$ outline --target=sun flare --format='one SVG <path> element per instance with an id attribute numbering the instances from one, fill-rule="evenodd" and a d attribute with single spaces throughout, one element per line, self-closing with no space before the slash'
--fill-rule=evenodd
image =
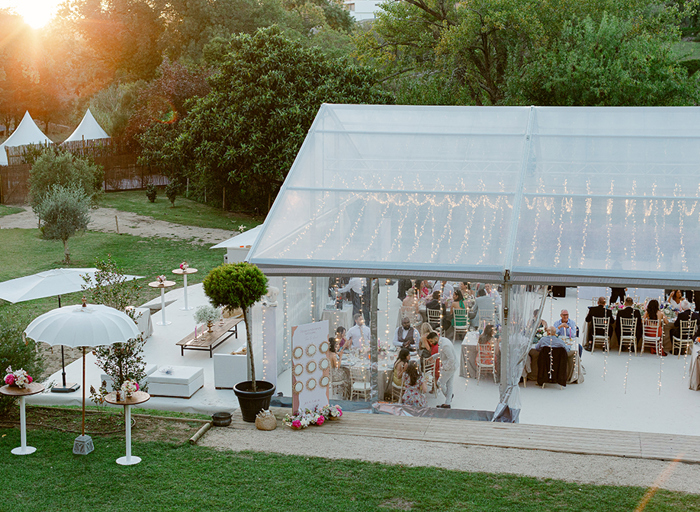
<path id="1" fill-rule="evenodd" d="M 5 8 L 9 8 L 23 17 L 24 21 L 33 28 L 37 29 L 41 28 L 47 24 L 55 13 L 59 4 L 63 0 L 0 0 L 0 9 Z"/>

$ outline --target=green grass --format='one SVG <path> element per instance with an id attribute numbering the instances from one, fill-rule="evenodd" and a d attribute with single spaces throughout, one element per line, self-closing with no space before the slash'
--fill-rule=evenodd
<path id="1" fill-rule="evenodd" d="M 99 202 L 101 206 L 115 208 L 122 211 L 131 212 L 170 222 L 187 225 L 238 231 L 241 224 L 249 229 L 261 223 L 250 216 L 226 212 L 182 197 L 177 197 L 174 208 L 166 197 L 163 190 L 160 189 L 155 203 L 149 202 L 144 191 L 129 191 L 109 193 L 104 194 Z"/>
<path id="2" fill-rule="evenodd" d="M 0 205 L 0 217 L 13 214 L 22 212 L 23 210 L 22 208 L 12 207 L 13 206 Z"/>
<path id="3" fill-rule="evenodd" d="M 142 303 L 157 296 L 159 292 L 146 285 L 160 274 L 168 275 L 181 286 L 182 278 L 171 273 L 184 259 L 200 272 L 188 276 L 188 284 L 200 283 L 210 270 L 223 262 L 222 250 L 209 250 L 209 245 L 203 246 L 157 238 L 145 238 L 122 234 L 112 234 L 96 232 L 87 233 L 70 239 L 69 246 L 71 251 L 72 267 L 94 267 L 95 258 L 105 259 L 109 253 L 115 262 L 124 268 L 126 273 L 145 276 L 139 283 L 141 287 L 139 302 Z M 63 249 L 61 242 L 47 241 L 40 238 L 38 229 L 2 229 L 0 233 L 0 244 L 3 256 L 0 268 L 0 282 L 54 268 L 62 267 Z M 16 304 L 0 301 L 0 325 L 13 325 L 23 329 L 37 316 L 57 307 L 57 298 L 51 297 Z M 62 305 L 80 303 L 82 291 L 62 296 Z"/>
<path id="4" fill-rule="evenodd" d="M 125 452 L 123 437 L 93 437 L 95 451 L 85 457 L 71 454 L 75 435 L 52 431 L 28 431 L 28 443 L 38 449 L 35 454 L 23 457 L 10 456 L 10 449 L 19 445 L 19 429 L 1 429 L 0 434 L 0 466 L 3 476 L 3 509 L 45 511 L 115 511 L 134 510 L 207 511 L 211 510 L 252 511 L 282 510 L 311 511 L 411 510 L 416 511 L 585 511 L 634 510 L 647 491 L 639 488 L 585 485 L 513 476 L 452 471 L 433 468 L 413 468 L 364 462 L 245 452 L 218 451 L 204 447 L 153 442 L 133 442 L 132 453 L 142 458 L 140 465 L 128 467 L 118 466 L 115 460 Z M 648 502 L 644 511 L 700 510 L 700 496 L 659 490 Z"/>

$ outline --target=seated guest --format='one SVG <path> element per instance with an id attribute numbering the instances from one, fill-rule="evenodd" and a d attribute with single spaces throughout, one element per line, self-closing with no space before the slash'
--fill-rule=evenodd
<path id="1" fill-rule="evenodd" d="M 432 292 L 432 287 L 427 280 L 423 280 L 418 282 L 418 297 L 419 299 L 423 299 L 429 297 Z"/>
<path id="2" fill-rule="evenodd" d="M 406 291 L 406 296 L 402 303 L 400 310 L 401 314 L 401 318 L 408 317 L 413 325 L 419 325 L 422 321 L 419 309 L 419 303 L 415 296 L 415 290 L 411 288 Z"/>
<path id="3" fill-rule="evenodd" d="M 563 309 L 565 310 L 561 310 L 560 319 L 554 322 L 554 327 L 556 328 L 556 332 L 557 336 L 569 338 L 573 338 L 577 336 L 577 328 L 575 322 L 569 318 L 569 314 L 567 310 Z"/>
<path id="4" fill-rule="evenodd" d="M 402 398 L 402 404 L 417 407 L 426 407 L 427 403 L 425 394 L 427 391 L 427 385 L 423 378 L 415 361 L 410 361 L 404 371 L 402 379 L 404 390 Z"/>
<path id="5" fill-rule="evenodd" d="M 449 283 L 447 281 L 443 281 L 437 280 L 434 285 L 432 289 L 433 293 L 440 290 L 443 303 L 444 303 L 452 297 L 454 291 L 454 287 Z"/>
<path id="6" fill-rule="evenodd" d="M 440 291 L 435 291 L 432 295 L 430 301 L 426 303 L 426 313 L 427 315 L 427 310 L 431 310 L 435 311 L 442 312 L 442 327 L 446 329 L 452 324 L 447 317 L 444 305 L 442 304 Z M 432 327 L 439 327 L 439 325 L 435 325 Z"/>
<path id="7" fill-rule="evenodd" d="M 487 324 L 484 329 L 483 333 L 479 336 L 478 340 L 478 344 L 486 344 L 493 343 L 494 339 L 495 329 L 492 324 Z"/>
<path id="8" fill-rule="evenodd" d="M 346 331 L 345 327 L 339 325 L 336 329 L 335 334 L 336 346 L 338 349 L 342 349 L 347 341 L 346 335 Z"/>
<path id="9" fill-rule="evenodd" d="M 340 368 L 340 358 L 336 352 L 337 348 L 336 343 L 336 337 L 329 337 L 329 347 L 328 358 L 330 362 L 332 368 Z"/>
<path id="10" fill-rule="evenodd" d="M 397 359 L 394 364 L 393 369 L 393 383 L 398 387 L 402 386 L 404 372 L 410 360 L 410 354 L 409 350 L 402 348 L 399 352 Z"/>
<path id="11" fill-rule="evenodd" d="M 637 318 L 635 336 L 637 342 L 641 341 L 643 328 L 642 327 L 642 322 L 643 324 L 641 313 L 637 310 L 633 308 L 634 301 L 633 298 L 628 296 L 625 299 L 624 303 L 625 307 L 618 312 L 614 328 L 616 334 L 619 340 L 621 336 L 621 318 Z"/>
<path id="12" fill-rule="evenodd" d="M 669 296 L 669 300 L 668 301 L 671 307 L 676 309 L 680 309 L 680 303 L 682 302 L 683 298 L 682 294 L 680 290 L 673 290 Z"/>
<path id="13" fill-rule="evenodd" d="M 484 290 L 487 296 L 491 297 L 494 301 L 495 305 L 500 308 L 502 305 L 502 300 L 500 295 L 498 291 L 489 284 L 488 283 L 484 285 Z"/>
<path id="14" fill-rule="evenodd" d="M 668 320 L 665 314 L 659 310 L 659 304 L 657 300 L 654 299 L 649 301 L 645 312 L 642 318 L 644 325 L 644 335 L 650 337 L 656 337 L 663 338 L 663 326 L 668 324 Z M 659 323 L 657 328 L 655 330 L 652 326 L 648 325 L 648 320 L 657 320 Z M 651 352 L 656 354 L 656 347 L 652 347 Z M 663 350 L 661 356 L 665 356 L 668 354 Z"/>
<path id="15" fill-rule="evenodd" d="M 416 350 L 420 339 L 418 332 L 418 330 L 411 326 L 411 322 L 407 316 L 402 319 L 402 325 L 396 329 L 394 338 L 392 342 L 394 346 L 404 348 L 411 350 Z"/>
<path id="16" fill-rule="evenodd" d="M 370 339 L 371 335 L 370 330 L 364 323 L 364 318 L 362 314 L 359 313 L 354 315 L 355 325 L 347 331 L 347 341 L 344 347 L 345 350 L 354 350 L 365 351 L 370 349 Z"/>
<path id="17" fill-rule="evenodd" d="M 589 307 L 589 311 L 585 319 L 586 322 L 593 322 L 593 318 L 609 318 L 608 329 L 607 335 L 611 337 L 613 330 L 613 326 L 614 322 L 612 312 L 605 307 L 606 301 L 605 297 L 598 297 L 598 305 Z M 592 324 L 588 333 L 588 340 L 586 340 L 587 348 L 589 348 L 589 342 L 592 342 L 594 327 Z M 603 335 L 603 332 L 600 332 L 599 335 Z"/>
<path id="18" fill-rule="evenodd" d="M 684 299 L 679 304 L 681 311 L 678 315 L 670 331 L 671 338 L 672 337 L 680 338 L 680 333 L 681 321 L 696 320 L 696 331 L 698 325 L 700 322 L 700 316 L 697 312 L 693 312 L 690 307 L 690 303 Z M 697 333 L 693 332 L 691 336 L 696 339 Z"/>
<path id="19" fill-rule="evenodd" d="M 422 358 L 427 358 L 431 356 L 431 347 L 427 340 L 427 336 L 430 332 L 434 332 L 434 330 L 428 322 L 424 322 L 420 328 L 420 335 L 419 352 Z"/>
<path id="20" fill-rule="evenodd" d="M 534 348 L 539 351 L 546 346 L 552 348 L 558 347 L 563 348 L 568 352 L 570 351 L 570 348 L 563 340 L 556 336 L 556 328 L 553 326 L 549 326 L 546 330 L 547 335 L 542 337 Z"/>
<path id="21" fill-rule="evenodd" d="M 468 306 L 460 289 L 456 289 L 453 293 L 451 308 L 452 313 L 456 310 L 463 310 L 463 315 L 454 320 L 458 323 L 453 327 L 457 328 L 458 327 L 465 328 L 467 331 L 469 326 L 468 311 Z"/>
<path id="22" fill-rule="evenodd" d="M 472 307 L 468 315 L 472 327 L 478 328 L 479 318 L 478 312 L 481 307 L 485 311 L 494 311 L 494 299 L 488 296 L 483 286 L 478 284 L 478 289 L 476 293 L 476 298 Z"/>

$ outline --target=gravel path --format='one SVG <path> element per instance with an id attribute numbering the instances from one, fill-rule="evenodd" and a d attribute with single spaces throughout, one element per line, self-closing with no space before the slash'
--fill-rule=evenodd
<path id="1" fill-rule="evenodd" d="M 297 432 L 279 425 L 276 430 L 269 432 L 228 428 L 212 428 L 197 444 L 223 450 L 243 451 L 247 450 L 306 456 L 319 456 L 332 459 L 351 459 L 407 466 L 425 466 L 472 472 L 503 473 L 600 485 L 657 487 L 700 495 L 700 465 L 608 456 L 580 455 L 534 450 L 509 449 L 436 442 L 425 442 L 355 436 L 316 434 L 310 431 Z"/>
<path id="2" fill-rule="evenodd" d="M 144 237 L 158 237 L 186 241 L 199 244 L 214 244 L 229 239 L 238 232 L 212 228 L 205 228 L 194 226 L 188 226 L 152 219 L 154 218 L 108 208 L 98 208 L 90 211 L 91 221 L 88 226 L 88 230 L 112 233 L 117 233 L 117 218 L 118 220 L 119 232 Z M 0 229 L 20 228 L 25 229 L 36 229 L 38 224 L 37 217 L 29 207 L 25 207 L 25 212 L 0 217 Z"/>

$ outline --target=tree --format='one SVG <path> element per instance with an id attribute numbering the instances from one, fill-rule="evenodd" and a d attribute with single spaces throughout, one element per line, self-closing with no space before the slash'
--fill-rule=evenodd
<path id="1" fill-rule="evenodd" d="M 620 47 L 621 38 L 603 36 L 613 24 L 624 34 L 626 56 L 615 63 L 636 87 L 613 101 L 628 101 L 636 95 L 646 95 L 650 89 L 663 89 L 668 82 L 668 76 L 654 71 L 654 66 L 669 64 L 674 68 L 671 72 L 678 85 L 673 87 L 675 95 L 655 95 L 653 100 L 665 104 L 692 103 L 694 95 L 687 93 L 695 86 L 679 71 L 678 56 L 674 58 L 665 49 L 679 38 L 678 22 L 686 14 L 673 7 L 659 5 L 656 0 L 554 0 L 546 2 L 535 0 L 471 0 L 467 2 L 440 0 L 407 0 L 403 2 L 385 2 L 372 29 L 358 36 L 358 53 L 361 62 L 371 63 L 381 70 L 389 86 L 399 91 L 397 96 L 412 102 L 466 103 L 479 105 L 516 104 L 558 104 L 556 99 L 544 93 L 551 87 L 536 85 L 548 78 L 537 74 L 546 66 L 541 61 L 550 62 L 546 70 L 564 78 L 571 60 L 563 57 L 552 59 L 552 53 L 560 55 L 576 39 L 578 48 L 570 53 L 588 51 L 579 55 L 579 63 L 586 59 L 591 64 L 585 66 L 589 72 L 615 75 L 607 61 Z M 598 50 L 582 43 L 582 29 L 598 33 Z M 634 53 L 643 50 L 656 56 L 650 59 L 634 59 Z M 571 76 L 560 84 L 562 88 L 577 87 Z M 584 96 L 575 101 L 588 101 Z"/>
<path id="2" fill-rule="evenodd" d="M 36 207 L 43 202 L 46 195 L 56 185 L 65 186 L 74 185 L 82 190 L 89 201 L 94 201 L 101 190 L 104 177 L 102 168 L 87 160 L 59 150 L 48 149 L 36 159 L 30 172 L 29 182 L 30 190 L 30 203 L 41 219 Z"/>
<path id="3" fill-rule="evenodd" d="M 30 339 L 23 340 L 22 334 L 22 330 L 16 327 L 9 327 L 6 325 L 0 325 L 0 370 L 4 370 L 10 366 L 15 370 L 24 369 L 37 382 L 41 381 L 44 368 L 44 362 L 37 348 L 37 344 L 34 340 Z M 15 403 L 16 397 L 10 397 L 2 395 L 0 398 L 0 416 L 4 416 Z"/>
<path id="4" fill-rule="evenodd" d="M 237 308 L 242 308 L 246 330 L 248 359 L 250 363 L 252 375 L 252 391 L 257 392 L 251 331 L 248 314 L 248 309 L 267 293 L 267 278 L 257 266 L 244 262 L 233 264 L 224 264 L 212 269 L 203 281 L 204 290 L 210 301 L 215 307 L 227 307 L 231 311 Z"/>
<path id="5" fill-rule="evenodd" d="M 236 183 L 240 189 L 240 197 L 253 204 L 270 203 L 283 181 L 322 103 L 390 103 L 392 98 L 376 88 L 375 74 L 367 68 L 352 65 L 342 60 L 328 58 L 317 49 L 307 48 L 286 38 L 277 27 L 259 30 L 252 36 L 243 34 L 232 38 L 218 70 L 209 80 L 212 90 L 208 95 L 197 100 L 181 124 L 179 138 L 162 149 L 172 158 L 192 162 L 191 182 L 214 182 L 223 187 L 227 182 Z"/>
<path id="6" fill-rule="evenodd" d="M 88 212 L 90 201 L 84 190 L 74 184 L 68 186 L 54 185 L 35 209 L 43 223 L 41 229 L 44 238 L 50 240 L 62 240 L 64 247 L 64 264 L 70 264 L 70 253 L 67 240 L 78 233 L 86 230 L 90 219 Z"/>
<path id="7" fill-rule="evenodd" d="M 106 260 L 95 259 L 95 268 L 97 268 L 93 278 L 87 276 L 83 276 L 85 283 L 82 287 L 90 303 L 97 304 L 102 304 L 116 309 L 120 311 L 127 311 L 127 306 L 132 306 L 139 296 L 139 292 L 140 288 L 136 280 L 127 280 L 123 270 L 108 254 Z"/>

